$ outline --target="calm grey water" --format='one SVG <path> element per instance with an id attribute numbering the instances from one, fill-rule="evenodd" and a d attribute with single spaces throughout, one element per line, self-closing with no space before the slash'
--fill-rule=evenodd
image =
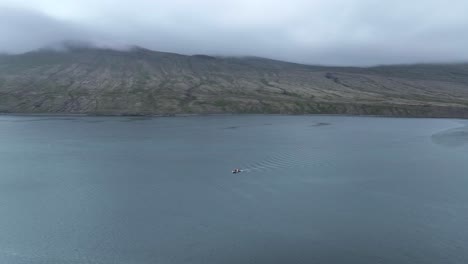
<path id="1" fill-rule="evenodd" d="M 21 263 L 59 264 L 94 263 L 104 264 L 123 263 L 217 263 L 357 263 L 361 264 L 406 263 L 468 263 L 468 130 L 466 121 L 443 119 L 410 119 L 316 116 L 221 116 L 166 118 L 52 117 L 0 116 L 0 263 L 14 264 Z M 241 167 L 245 172 L 233 175 L 231 169 Z"/>

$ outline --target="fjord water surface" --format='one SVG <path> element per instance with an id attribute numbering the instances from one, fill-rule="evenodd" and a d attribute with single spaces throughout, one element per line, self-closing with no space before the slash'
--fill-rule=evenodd
<path id="1" fill-rule="evenodd" d="M 165 118 L 0 116 L 0 263 L 61 263 L 130 263 L 134 264 L 159 263 L 384 263 L 468 263 L 468 150 L 465 121 L 444 119 L 411 119 L 323 116 L 214 116 Z M 231 170 L 238 166 L 244 173 L 231 174 Z"/>

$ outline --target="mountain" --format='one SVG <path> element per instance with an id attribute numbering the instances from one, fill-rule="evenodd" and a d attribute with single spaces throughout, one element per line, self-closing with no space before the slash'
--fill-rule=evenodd
<path id="1" fill-rule="evenodd" d="M 398 116 L 437 117 L 468 117 L 468 64 L 432 64 L 383 66 L 366 68 L 311 66 L 254 57 L 215 57 L 203 55 L 184 56 L 179 54 L 158 52 L 136 47 L 124 51 L 87 47 L 73 47 L 66 50 L 40 50 L 17 55 L 0 55 L 0 113 L 67 113 L 133 115 L 210 113 L 274 113 L 301 114 L 312 113 L 335 114 L 360 114 Z"/>

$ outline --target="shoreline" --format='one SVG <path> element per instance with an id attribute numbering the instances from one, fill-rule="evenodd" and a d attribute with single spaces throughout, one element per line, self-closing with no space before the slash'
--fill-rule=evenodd
<path id="1" fill-rule="evenodd" d="M 393 115 L 376 115 L 354 114 L 298 114 L 276 113 L 210 113 L 188 114 L 140 114 L 94 114 L 72 113 L 0 113 L 0 117 L 5 116 L 34 117 L 114 117 L 137 118 L 147 118 L 190 117 L 215 116 L 329 116 L 340 117 L 338 116 L 347 117 L 361 117 L 384 118 L 395 118 L 418 119 L 444 119 L 463 120 L 467 120 L 468 118 L 458 117 L 445 117 L 423 116 L 415 116 Z"/>

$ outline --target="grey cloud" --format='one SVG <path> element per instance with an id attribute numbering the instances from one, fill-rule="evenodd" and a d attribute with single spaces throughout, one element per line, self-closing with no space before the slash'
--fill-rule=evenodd
<path id="1" fill-rule="evenodd" d="M 38 12 L 12 8 L 2 8 L 0 11 L 0 34 L 3 38 L 0 42 L 0 51 L 16 53 L 29 51 L 30 50 L 39 48 L 54 43 L 60 42 L 65 39 L 75 38 L 80 39 L 85 39 L 90 36 L 78 27 L 65 22 L 54 19 Z"/>
<path id="2" fill-rule="evenodd" d="M 311 64 L 342 65 L 365 65 L 428 62 L 453 62 L 468 61 L 468 17 L 463 12 L 468 9 L 468 1 L 454 0 L 449 4 L 438 0 L 403 1 L 337 0 L 304 1 L 300 0 L 283 1 L 267 0 L 212 1 L 208 0 L 194 1 L 175 0 L 170 2 L 137 0 L 117 1 L 66 0 L 62 1 L 24 0 L 3 5 L 0 0 L 0 51 L 14 53 L 23 52 L 66 40 L 77 40 L 89 42 L 102 46 L 120 47 L 136 45 L 156 50 L 189 54 L 232 55 L 251 55 Z"/>

